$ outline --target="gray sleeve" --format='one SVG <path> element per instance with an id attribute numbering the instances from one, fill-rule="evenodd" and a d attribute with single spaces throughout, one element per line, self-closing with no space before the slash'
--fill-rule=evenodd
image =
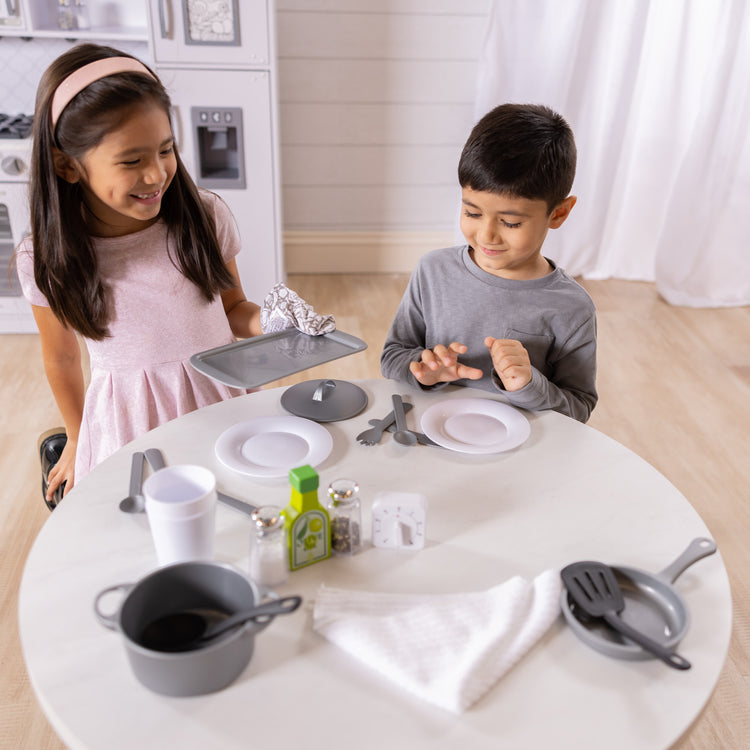
<path id="1" fill-rule="evenodd" d="M 412 275 L 398 308 L 386 339 L 380 358 L 381 372 L 384 377 L 406 383 L 417 387 L 421 387 L 409 370 L 410 362 L 419 360 L 425 347 L 425 321 L 423 315 L 419 284 L 416 271 Z"/>
<path id="2" fill-rule="evenodd" d="M 551 364 L 552 370 L 550 377 L 546 377 L 539 370 L 532 366 L 532 380 L 524 388 L 513 392 L 505 391 L 499 378 L 493 370 L 492 380 L 510 404 L 533 411 L 550 409 L 586 423 L 598 399 L 595 382 L 596 376 L 596 317 L 592 315 L 570 335 L 560 348 L 556 358 Z"/>

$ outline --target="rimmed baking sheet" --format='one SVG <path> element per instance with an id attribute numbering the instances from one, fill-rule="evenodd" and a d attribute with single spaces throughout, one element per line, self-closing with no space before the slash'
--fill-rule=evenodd
<path id="1" fill-rule="evenodd" d="M 317 336 L 312 336 L 292 328 L 239 341 L 195 354 L 189 360 L 195 369 L 213 379 L 226 385 L 242 388 L 254 388 L 307 369 L 366 349 L 367 345 L 363 340 L 338 330 Z"/>

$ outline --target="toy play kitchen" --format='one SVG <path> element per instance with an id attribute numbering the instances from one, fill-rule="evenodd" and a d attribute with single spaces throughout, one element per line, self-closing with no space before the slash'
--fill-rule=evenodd
<path id="1" fill-rule="evenodd" d="M 28 199 L 27 195 L 31 147 L 31 136 L 32 119 L 30 115 L 0 113 L 0 269 L 0 333 L 35 332 L 36 328 L 28 302 L 24 299 L 15 275 L 7 272 L 15 248 L 29 229 Z"/>

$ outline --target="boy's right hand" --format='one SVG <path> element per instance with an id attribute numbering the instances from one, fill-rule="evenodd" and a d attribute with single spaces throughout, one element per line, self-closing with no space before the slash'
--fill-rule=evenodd
<path id="1" fill-rule="evenodd" d="M 421 361 L 410 362 L 410 370 L 419 383 L 425 386 L 431 386 L 441 382 L 450 382 L 460 379 L 476 380 L 482 378 L 483 370 L 461 364 L 458 360 L 458 355 L 466 352 L 467 346 L 457 342 L 452 342 L 449 346 L 439 345 L 431 349 L 422 350 Z"/>

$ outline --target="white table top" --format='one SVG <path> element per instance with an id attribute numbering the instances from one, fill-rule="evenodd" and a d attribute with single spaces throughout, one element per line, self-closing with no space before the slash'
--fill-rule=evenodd
<path id="1" fill-rule="evenodd" d="M 146 516 L 120 513 L 117 503 L 127 492 L 132 450 L 160 447 L 168 464 L 198 463 L 215 471 L 220 490 L 257 504 L 286 505 L 289 487 L 285 480 L 255 480 L 227 470 L 214 455 L 215 439 L 233 423 L 259 416 L 286 414 L 278 402 L 283 389 L 265 390 L 200 410 L 158 428 L 124 448 L 84 478 L 44 525 L 27 560 L 19 597 L 20 636 L 32 684 L 49 720 L 68 747 L 88 750 L 179 747 L 183 750 L 290 747 L 435 748 L 591 748 L 663 750 L 673 744 L 698 716 L 715 686 L 727 652 L 731 627 L 731 595 L 720 552 L 692 566 L 675 583 L 691 610 L 691 626 L 678 651 L 694 664 L 688 672 L 672 670 L 657 660 L 636 662 L 613 660 L 589 649 L 574 636 L 561 617 L 545 637 L 470 710 L 457 717 L 412 697 L 366 668 L 312 630 L 310 605 L 320 584 L 371 591 L 444 593 L 486 589 L 518 574 L 530 580 L 544 570 L 582 559 L 596 559 L 657 572 L 673 560 L 694 537 L 710 536 L 704 523 L 679 491 L 642 459 L 597 431 L 555 413 L 528 414 L 532 434 L 523 446 L 507 453 L 484 456 L 461 454 L 440 448 L 399 446 L 388 435 L 375 447 L 359 446 L 353 437 L 391 409 L 390 394 L 400 392 L 416 406 L 406 418 L 413 429 L 428 406 L 444 398 L 491 397 L 479 391 L 457 388 L 427 395 L 384 380 L 358 381 L 370 397 L 366 410 L 350 420 L 325 424 L 335 442 L 330 456 L 317 467 L 323 486 L 344 475 L 360 482 L 365 540 L 368 536 L 371 497 L 383 489 L 422 493 L 428 497 L 427 545 L 419 553 L 367 548 L 352 559 L 331 559 L 293 573 L 281 593 L 300 593 L 306 602 L 295 614 L 279 619 L 257 637 L 252 662 L 236 682 L 219 693 L 191 698 L 169 698 L 149 692 L 132 675 L 120 635 L 100 626 L 91 609 L 97 592 L 112 584 L 137 581 L 157 565 Z M 217 513 L 217 558 L 247 571 L 250 521 L 220 504 Z"/>

